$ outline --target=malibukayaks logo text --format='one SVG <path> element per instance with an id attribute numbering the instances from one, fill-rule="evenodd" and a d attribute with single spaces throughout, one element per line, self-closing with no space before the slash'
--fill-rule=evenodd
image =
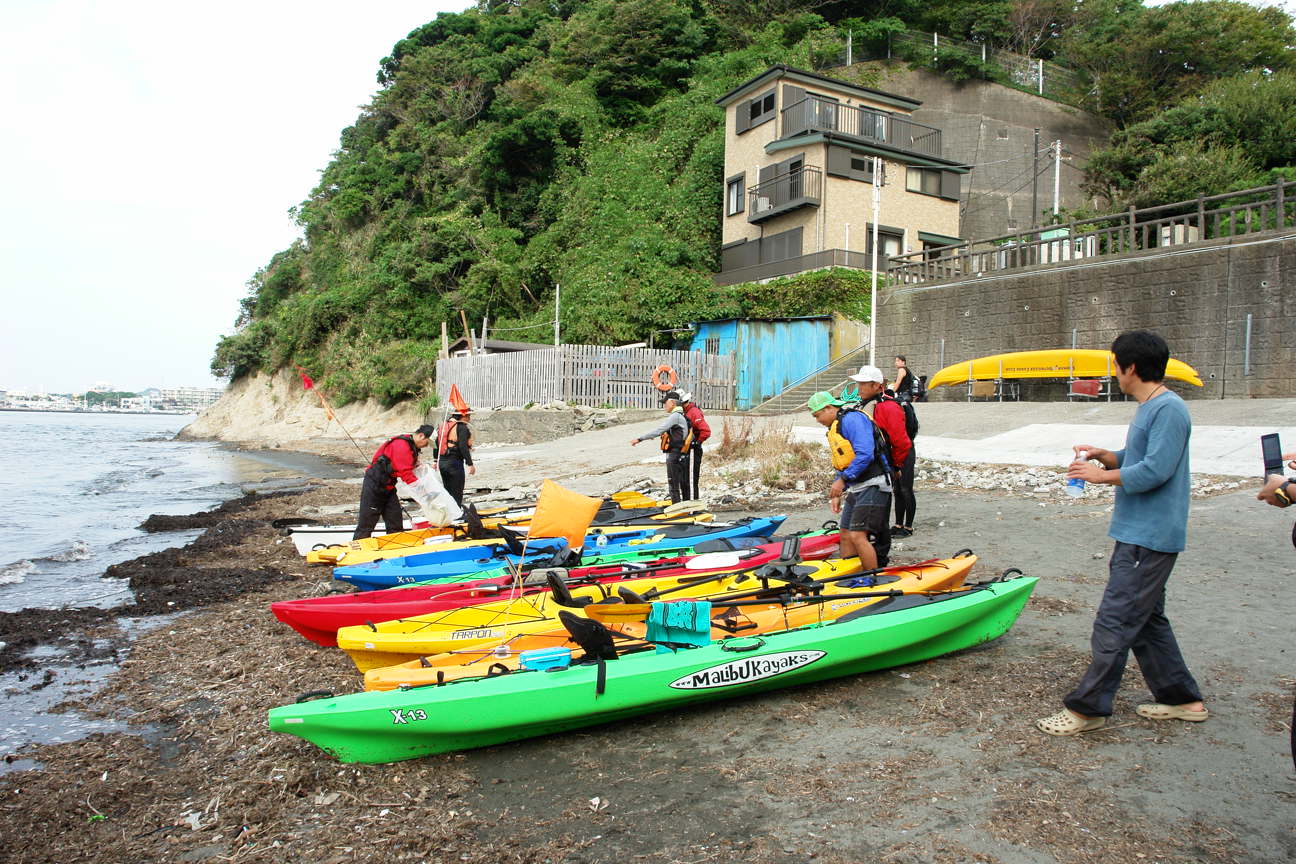
<path id="1" fill-rule="evenodd" d="M 806 650 L 774 653 L 747 658 L 742 658 L 688 674 L 670 683 L 670 688 L 691 690 L 735 686 L 773 677 L 807 666 L 826 656 L 826 652 L 817 650 Z"/>

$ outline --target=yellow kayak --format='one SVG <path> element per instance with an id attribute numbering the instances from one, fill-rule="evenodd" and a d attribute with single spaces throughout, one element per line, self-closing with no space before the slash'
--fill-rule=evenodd
<path id="1" fill-rule="evenodd" d="M 416 529 L 327 545 L 311 550 L 305 554 L 307 563 L 336 565 L 340 553 L 357 550 L 390 550 L 452 541 L 465 538 L 469 527 L 464 521 L 447 526 Z M 521 508 L 499 507 L 477 510 L 483 527 L 490 529 L 503 525 L 515 526 L 528 524 L 534 509 L 529 505 Z M 651 498 L 636 490 L 623 490 L 608 496 L 620 511 L 671 507 L 671 501 Z"/>
<path id="2" fill-rule="evenodd" d="M 1021 379 L 1028 378 L 1098 378 L 1115 376 L 1117 369 L 1114 357 L 1111 351 L 1096 349 L 1049 349 L 1045 350 L 1014 352 L 987 356 L 947 366 L 928 379 L 927 388 L 964 383 L 970 380 Z M 1166 377 L 1185 381 L 1196 386 L 1204 386 L 1196 370 L 1181 361 L 1171 358 L 1167 364 Z"/>
<path id="3" fill-rule="evenodd" d="M 306 556 L 307 563 L 349 566 L 417 554 L 422 554 L 453 548 L 498 544 L 500 537 L 456 540 L 441 529 L 421 529 L 388 536 L 400 539 L 390 545 L 382 542 L 388 537 L 369 538 L 314 550 Z M 714 521 L 714 514 L 703 512 L 659 514 L 638 518 L 632 523 L 623 524 L 591 525 L 586 534 L 604 534 L 656 529 L 664 523 L 677 524 L 696 524 Z M 524 534 L 527 526 L 523 524 L 512 524 L 510 528 Z"/>
<path id="4" fill-rule="evenodd" d="M 743 637 L 831 621 L 888 598 L 882 596 L 862 597 L 855 595 L 889 591 L 912 593 L 959 589 L 977 558 L 970 556 L 886 568 L 865 580 L 847 580 L 853 584 L 830 582 L 824 586 L 819 598 L 789 604 L 773 601 L 713 610 L 711 638 L 718 640 L 736 636 Z M 518 670 L 522 653 L 570 644 L 570 635 L 561 625 L 548 629 L 517 635 L 507 640 L 419 658 L 390 667 L 371 669 L 365 673 L 365 690 L 385 690 L 442 683 Z M 638 604 L 623 604 L 627 614 L 617 617 L 617 605 L 601 608 L 614 617 L 595 616 L 611 630 L 629 639 L 644 639 L 648 628 Z M 829 579 L 858 570 L 858 558 L 815 562 L 816 571 L 809 577 L 818 580 Z"/>
<path id="5" fill-rule="evenodd" d="M 347 652 L 361 672 L 418 659 L 425 655 L 448 653 L 483 645 L 500 646 L 519 636 L 562 629 L 557 617 L 559 609 L 582 615 L 581 608 L 559 604 L 551 591 L 545 591 L 508 600 L 489 602 L 392 621 L 339 628 L 337 635 L 338 646 Z M 569 594 L 578 604 L 585 597 L 597 604 L 624 588 L 641 595 L 654 591 L 670 590 L 669 599 L 688 599 L 761 587 L 761 582 L 752 572 L 739 570 L 702 576 L 646 577 L 621 581 L 612 586 L 604 584 L 572 586 Z M 819 580 L 851 575 L 861 570 L 858 558 L 807 562 L 799 567 L 804 573 Z"/>

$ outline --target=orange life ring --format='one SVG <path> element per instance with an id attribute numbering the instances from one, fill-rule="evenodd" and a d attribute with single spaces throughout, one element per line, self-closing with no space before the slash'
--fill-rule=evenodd
<path id="1" fill-rule="evenodd" d="M 677 375 L 673 368 L 664 364 L 657 367 L 652 374 L 651 380 L 658 391 L 665 392 L 675 389 L 678 381 Z M 668 382 L 663 384 L 661 375 L 664 373 L 668 376 Z"/>

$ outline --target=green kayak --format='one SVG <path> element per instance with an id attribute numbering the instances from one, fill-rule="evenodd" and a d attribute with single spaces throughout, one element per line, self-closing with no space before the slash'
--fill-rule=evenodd
<path id="1" fill-rule="evenodd" d="M 1037 578 L 1019 577 L 954 592 L 889 598 L 829 623 L 751 637 L 718 641 L 702 647 L 665 653 L 629 653 L 612 660 L 579 662 L 558 671 L 523 671 L 441 685 L 323 697 L 269 710 L 269 729 L 302 737 L 345 762 L 383 763 L 478 747 L 612 721 L 667 708 L 747 694 L 922 661 L 995 639 L 1011 628 L 1030 596 Z"/>

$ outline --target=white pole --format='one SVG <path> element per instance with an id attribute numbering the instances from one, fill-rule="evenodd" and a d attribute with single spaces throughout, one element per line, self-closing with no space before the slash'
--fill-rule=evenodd
<path id="1" fill-rule="evenodd" d="M 555 283 L 555 290 L 554 334 L 554 346 L 558 347 L 560 344 L 560 283 Z"/>
<path id="2" fill-rule="evenodd" d="M 876 330 L 877 308 L 878 258 L 880 203 L 880 187 L 882 179 L 880 157 L 873 156 L 873 206 L 872 229 L 871 290 L 870 317 L 870 344 L 869 361 L 870 365 L 876 365 Z"/>
<path id="3" fill-rule="evenodd" d="M 844 230 L 845 238 L 844 247 L 847 253 L 847 262 L 849 262 L 850 242 L 850 223 L 844 223 Z"/>
<path id="4" fill-rule="evenodd" d="M 484 315 L 482 324 L 480 345 L 481 343 L 481 353 L 488 353 L 485 344 L 487 336 L 488 322 L 488 316 Z"/>
<path id="5" fill-rule="evenodd" d="M 1038 91 L 1041 96 L 1044 91 L 1044 62 L 1041 57 L 1038 61 Z"/>
<path id="6" fill-rule="evenodd" d="M 1053 201 L 1053 215 L 1057 216 L 1059 212 L 1060 196 L 1060 173 L 1061 149 L 1061 139 L 1056 139 L 1053 146 L 1054 154 Z"/>

